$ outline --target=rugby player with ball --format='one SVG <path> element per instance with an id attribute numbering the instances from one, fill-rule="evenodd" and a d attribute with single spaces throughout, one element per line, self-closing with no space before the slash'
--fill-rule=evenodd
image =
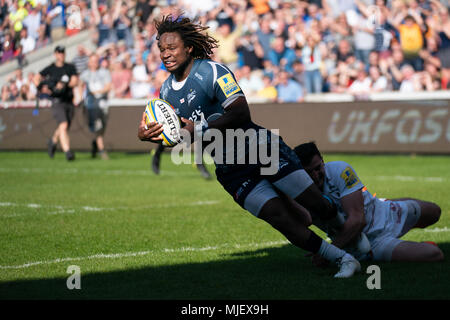
<path id="1" fill-rule="evenodd" d="M 157 38 L 161 60 L 170 74 L 161 89 L 160 98 L 166 101 L 172 106 L 184 125 L 183 129 L 188 131 L 192 136 L 206 134 L 213 129 L 223 132 L 229 129 L 246 131 L 251 129 L 258 134 L 256 141 L 259 147 L 271 145 L 276 140 L 278 153 L 276 172 L 270 175 L 262 175 L 263 162 L 239 164 L 235 161 L 221 163 L 215 162 L 217 179 L 238 204 L 255 216 L 265 221 L 285 236 L 292 244 L 310 252 L 319 255 L 338 266 L 339 270 L 335 275 L 336 278 L 348 278 L 361 269 L 359 262 L 345 251 L 325 241 L 308 228 L 312 223 L 310 212 L 313 212 L 329 223 L 339 223 L 336 207 L 332 202 L 323 197 L 320 191 L 302 167 L 298 158 L 291 148 L 286 145 L 281 138 L 273 139 L 270 134 L 263 138 L 262 133 L 268 130 L 252 122 L 246 98 L 238 84 L 234 75 L 225 65 L 209 60 L 218 42 L 204 31 L 208 28 L 194 23 L 188 18 L 168 16 L 156 22 Z M 161 143 L 165 140 L 160 134 L 167 133 L 163 125 L 155 121 L 146 123 L 146 114 L 144 111 L 138 130 L 139 140 Z M 235 151 L 233 160 L 243 155 Z M 224 143 L 224 149 L 228 146 Z"/>

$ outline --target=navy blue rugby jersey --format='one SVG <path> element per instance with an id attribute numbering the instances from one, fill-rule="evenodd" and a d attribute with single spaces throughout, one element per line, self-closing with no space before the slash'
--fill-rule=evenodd
<path id="1" fill-rule="evenodd" d="M 163 84 L 160 91 L 160 98 L 166 100 L 172 105 L 179 116 L 195 122 L 200 121 L 202 115 L 207 122 L 216 119 L 224 114 L 226 108 L 240 96 L 244 95 L 233 74 L 226 66 L 210 60 L 195 60 L 192 68 L 187 78 L 181 82 L 176 81 L 174 75 L 170 75 Z"/>
<path id="2" fill-rule="evenodd" d="M 172 105 L 179 116 L 190 120 L 196 122 L 202 121 L 202 118 L 209 122 L 218 118 L 224 114 L 227 107 L 233 103 L 237 98 L 245 96 L 238 84 L 234 75 L 227 67 L 219 63 L 208 60 L 195 60 L 191 70 L 187 78 L 181 82 L 177 82 L 172 74 L 165 80 L 160 91 L 160 98 L 166 100 Z M 251 137 L 246 137 L 243 145 L 232 141 L 233 148 L 231 150 L 227 140 L 223 142 L 222 156 L 216 153 L 212 154 L 216 167 L 216 172 L 217 176 L 226 174 L 232 178 L 231 172 L 246 170 L 250 172 L 260 167 L 259 158 L 255 161 L 250 161 L 251 151 L 250 146 L 255 146 L 269 148 L 270 140 L 270 135 L 265 139 L 260 139 L 260 129 L 264 129 L 250 121 L 240 126 L 245 132 L 249 129 L 255 130 L 256 134 Z M 203 148 L 208 144 L 204 143 Z M 228 161 L 231 157 L 232 162 Z"/>

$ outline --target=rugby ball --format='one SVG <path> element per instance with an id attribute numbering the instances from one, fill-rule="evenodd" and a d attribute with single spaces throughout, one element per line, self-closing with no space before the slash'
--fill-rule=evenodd
<path id="1" fill-rule="evenodd" d="M 180 136 L 179 132 L 181 125 L 179 118 L 174 109 L 167 101 L 160 99 L 156 98 L 148 102 L 145 109 L 145 115 L 146 125 L 152 122 L 156 122 L 163 125 L 163 131 L 161 135 L 159 135 L 163 138 L 162 145 L 171 147 L 174 146 L 179 142 Z"/>

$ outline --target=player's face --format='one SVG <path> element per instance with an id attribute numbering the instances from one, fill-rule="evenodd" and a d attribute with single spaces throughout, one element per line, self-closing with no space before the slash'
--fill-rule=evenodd
<path id="1" fill-rule="evenodd" d="M 325 177 L 325 169 L 323 160 L 320 156 L 316 155 L 312 158 L 312 159 L 309 165 L 304 166 L 304 168 L 314 182 L 320 190 L 323 190 L 324 181 Z"/>
<path id="2" fill-rule="evenodd" d="M 176 32 L 168 32 L 161 35 L 158 45 L 160 50 L 160 56 L 161 60 L 166 68 L 169 72 L 179 76 L 187 76 L 186 70 L 192 60 L 191 54 L 193 49 L 192 47 L 185 47 L 184 43 L 180 35 Z"/>

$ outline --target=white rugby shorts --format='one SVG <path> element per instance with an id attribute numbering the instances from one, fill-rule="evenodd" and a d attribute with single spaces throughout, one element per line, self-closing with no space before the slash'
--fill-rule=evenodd
<path id="1" fill-rule="evenodd" d="M 366 234 L 371 244 L 372 250 L 372 259 L 376 261 L 391 261 L 393 251 L 397 245 L 405 240 L 398 239 L 401 237 L 414 227 L 419 219 L 421 214 L 420 204 L 416 201 L 412 200 L 406 200 L 404 201 L 386 201 L 389 205 L 385 206 L 383 212 L 376 212 L 376 215 L 381 214 L 386 214 L 387 218 L 384 230 L 375 234 L 371 234 L 369 230 Z"/>
<path id="2" fill-rule="evenodd" d="M 306 190 L 313 182 L 309 175 L 308 175 L 304 169 L 300 169 L 295 171 L 272 183 L 265 179 L 259 182 L 250 192 L 247 196 L 244 202 L 244 208 L 257 217 L 262 208 L 266 202 L 274 198 L 278 197 L 275 187 L 286 195 L 293 199 L 294 199 Z"/>

